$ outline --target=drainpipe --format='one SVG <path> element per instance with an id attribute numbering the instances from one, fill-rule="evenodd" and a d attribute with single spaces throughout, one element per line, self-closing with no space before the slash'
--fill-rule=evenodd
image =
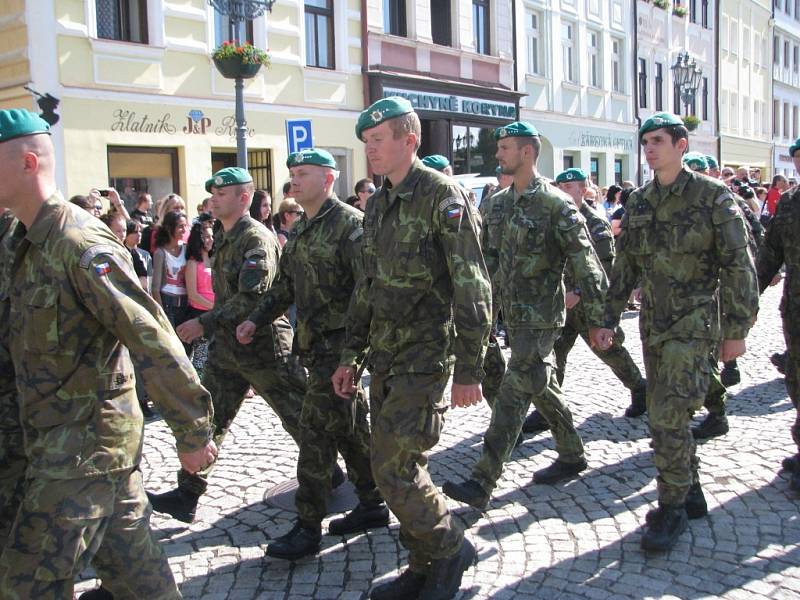
<path id="1" fill-rule="evenodd" d="M 639 113 L 639 102 L 638 75 L 637 71 L 638 67 L 638 0 L 632 0 L 633 8 L 632 12 L 634 37 L 633 38 L 632 69 L 634 117 L 636 124 L 635 145 L 636 143 L 636 179 L 638 187 L 643 184 L 643 177 L 641 165 L 641 145 L 638 139 L 638 132 L 641 127 L 641 117 Z"/>
<path id="2" fill-rule="evenodd" d="M 518 84 L 518 63 L 517 58 L 518 54 L 517 47 L 517 13 L 516 8 L 517 4 L 517 0 L 511 0 L 512 18 L 512 41 L 513 87 L 514 91 L 519 91 Z M 519 100 L 517 100 L 517 113 L 516 118 L 518 121 L 520 117 L 519 112 Z"/>
<path id="3" fill-rule="evenodd" d="M 715 47 L 715 86 L 714 103 L 716 110 L 716 122 L 715 129 L 717 136 L 717 153 L 720 170 L 724 166 L 722 156 L 722 146 L 719 113 L 720 107 L 719 103 L 720 87 L 721 80 L 720 75 L 721 70 L 720 61 L 720 34 L 719 30 L 720 26 L 720 0 L 715 0 Z"/>
<path id="4" fill-rule="evenodd" d="M 369 83 L 367 75 L 369 67 L 369 53 L 367 0 L 361 0 L 360 5 L 361 14 L 362 58 L 362 81 L 364 106 L 365 110 L 370 104 Z M 362 153 L 362 158 L 366 164 L 367 177 L 374 179 L 365 153 Z"/>

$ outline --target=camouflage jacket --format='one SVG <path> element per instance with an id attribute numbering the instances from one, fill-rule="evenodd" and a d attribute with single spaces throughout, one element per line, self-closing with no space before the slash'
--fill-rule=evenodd
<path id="1" fill-rule="evenodd" d="M 20 427 L 16 397 L 16 388 L 13 365 L 10 352 L 9 343 L 10 313 L 9 290 L 11 267 L 13 263 L 13 253 L 12 234 L 17 224 L 17 219 L 8 211 L 0 215 L 0 437 L 4 436 L 7 431 L 18 431 Z M 0 444 L 0 456 L 2 453 L 2 444 Z"/>
<path id="2" fill-rule="evenodd" d="M 130 469 L 140 462 L 143 420 L 136 396 L 131 356 L 140 369 L 146 389 L 174 433 L 179 452 L 198 451 L 211 438 L 213 411 L 210 396 L 204 389 L 163 311 L 141 287 L 134 273 L 129 252 L 100 221 L 56 195 L 45 201 L 29 231 L 20 224 L 13 235 L 18 241 L 12 268 L 10 346 L 15 369 L 29 473 L 56 479 L 84 477 Z"/>
<path id="3" fill-rule="evenodd" d="M 604 292 L 607 286 L 606 276 L 590 241 L 584 219 L 568 196 L 540 177 L 536 177 L 522 193 L 517 195 L 512 186 L 499 194 L 505 207 L 505 226 L 500 257 L 500 274 L 502 302 L 505 320 L 512 332 L 522 329 L 546 329 L 563 327 L 566 315 L 563 277 L 566 261 L 570 261 L 574 276 L 574 286 L 580 287 L 586 316 L 590 324 L 602 322 Z"/>
<path id="4" fill-rule="evenodd" d="M 465 191 L 451 179 L 422 165 L 417 158 L 404 179 L 396 185 L 387 181 L 368 203 L 364 221 L 363 253 L 364 275 L 357 284 L 347 317 L 347 340 L 340 364 L 353 366 L 368 344 L 372 349 L 371 367 L 382 374 L 448 372 L 455 358 L 454 381 L 460 384 L 478 384 L 483 378 L 482 365 L 491 325 L 491 292 L 489 279 L 481 252 L 475 212 L 469 206 Z"/>
<path id="5" fill-rule="evenodd" d="M 199 317 L 206 335 L 211 337 L 214 350 L 221 353 L 234 362 L 250 364 L 285 358 L 291 354 L 293 332 L 288 319 L 282 315 L 268 327 L 258 328 L 253 345 L 244 346 L 237 342 L 235 333 L 237 325 L 247 319 L 251 312 L 257 307 L 261 297 L 270 287 L 277 274 L 280 255 L 280 247 L 277 238 L 262 224 L 247 215 L 243 215 L 227 233 L 220 230 L 215 241 L 215 250 L 212 260 L 212 281 L 215 298 L 214 307 Z"/>
<path id="6" fill-rule="evenodd" d="M 796 317 L 800 308 L 800 186 L 783 194 L 777 205 L 776 214 L 767 226 L 765 237 L 758 256 L 757 267 L 759 288 L 762 293 L 785 263 L 786 268 L 781 305 L 781 313 L 785 316 L 789 313 Z"/>
<path id="7" fill-rule="evenodd" d="M 585 219 L 591 242 L 606 274 L 611 272 L 615 255 L 615 247 L 613 234 L 609 221 L 584 201 L 579 209 L 581 214 Z M 568 260 L 565 271 L 565 286 L 567 291 L 575 289 L 572 265 Z"/>
<path id="8" fill-rule="evenodd" d="M 257 308 L 249 317 L 259 328 L 275 320 L 294 302 L 297 306 L 297 347 L 304 364 L 309 365 L 320 360 L 338 360 L 344 344 L 346 313 L 355 284 L 361 275 L 361 240 L 363 233 L 361 212 L 343 203 L 334 196 L 325 201 L 316 215 L 310 220 L 304 215 L 294 225 L 281 255 L 279 275 L 269 290 L 263 295 Z"/>
<path id="9" fill-rule="evenodd" d="M 627 203 L 618 244 L 606 309 L 606 326 L 615 327 L 632 290 L 641 284 L 642 300 L 640 316 L 640 331 L 645 344 L 655 345 L 670 339 L 691 338 L 714 340 L 745 338 L 757 309 L 758 297 L 754 265 L 748 249 L 748 238 L 743 218 L 730 191 L 720 182 L 684 169 L 670 186 L 662 187 L 654 180 L 633 192 Z"/>
<path id="10" fill-rule="evenodd" d="M 499 258 L 504 229 L 504 207 L 502 201 L 505 196 L 500 196 L 500 191 L 495 188 L 493 194 L 483 199 L 479 208 L 482 221 L 480 232 L 481 247 L 485 262 L 492 286 L 492 293 L 493 323 L 495 323 L 500 306 L 499 283 Z"/>

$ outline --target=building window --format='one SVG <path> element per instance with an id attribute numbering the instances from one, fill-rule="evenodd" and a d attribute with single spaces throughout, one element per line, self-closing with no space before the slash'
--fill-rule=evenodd
<path id="1" fill-rule="evenodd" d="M 728 26 L 728 17 L 723 16 L 719 27 L 719 31 L 720 45 L 723 51 L 729 51 L 728 33 L 729 35 Z"/>
<path id="2" fill-rule="evenodd" d="M 688 4 L 689 14 L 689 19 L 691 23 L 697 23 L 697 0 L 689 0 Z"/>
<path id="3" fill-rule="evenodd" d="M 542 28 L 541 13 L 536 12 L 528 13 L 528 27 L 527 31 L 528 47 L 528 72 L 538 75 L 544 75 L 543 68 L 542 52 L 544 45 L 544 40 Z"/>
<path id="4" fill-rule="evenodd" d="M 311 66 L 330 69 L 335 69 L 334 46 L 333 11 L 333 0 L 305 0 L 306 55 L 306 65 Z"/>
<path id="5" fill-rule="evenodd" d="M 773 100 L 773 114 L 772 133 L 774 137 L 779 136 L 780 130 L 779 124 L 780 122 L 780 102 L 777 100 Z"/>
<path id="6" fill-rule="evenodd" d="M 478 53 L 490 55 L 490 29 L 489 6 L 489 0 L 473 0 L 473 29 L 475 49 Z"/>
<path id="7" fill-rule="evenodd" d="M 432 28 L 432 39 L 435 44 L 446 46 L 452 46 L 451 4 L 451 0 L 431 0 L 430 4 L 431 12 L 431 21 L 434 25 Z"/>
<path id="8" fill-rule="evenodd" d="M 736 21 L 731 21 L 730 26 L 730 52 L 734 54 L 738 53 L 738 25 Z"/>
<path id="9" fill-rule="evenodd" d="M 253 20 L 248 20 L 238 23 L 239 31 L 232 33 L 230 29 L 230 21 L 228 16 L 220 14 L 218 11 L 214 10 L 214 19 L 215 37 L 216 45 L 220 45 L 225 41 L 237 40 L 241 42 L 246 41 L 253 43 L 254 39 L 253 26 Z"/>
<path id="10" fill-rule="evenodd" d="M 614 179 L 616 185 L 621 186 L 623 181 L 623 159 L 619 158 L 614 158 Z"/>
<path id="11" fill-rule="evenodd" d="M 708 81 L 708 77 L 702 77 L 702 96 L 701 100 L 702 118 L 704 120 L 708 120 L 708 102 L 709 96 Z"/>
<path id="12" fill-rule="evenodd" d="M 574 62 L 574 25 L 566 22 L 562 22 L 562 59 L 564 71 L 564 77 L 566 81 L 572 82 L 576 82 Z"/>
<path id="13" fill-rule="evenodd" d="M 727 130 L 728 126 L 728 94 L 726 90 L 722 90 L 720 96 L 718 116 L 719 120 L 719 124 L 721 129 Z"/>
<path id="14" fill-rule="evenodd" d="M 795 0 L 794 7 L 794 19 L 796 20 L 800 20 L 800 0 Z"/>
<path id="15" fill-rule="evenodd" d="M 622 40 L 618 39 L 612 39 L 612 91 L 617 92 L 624 92 L 623 83 L 624 79 L 622 53 Z"/>
<path id="16" fill-rule="evenodd" d="M 776 67 L 780 65 L 780 41 L 778 36 L 774 36 L 773 53 L 773 63 Z"/>
<path id="17" fill-rule="evenodd" d="M 384 29 L 385 33 L 403 37 L 407 37 L 406 10 L 406 0 L 384 0 L 383 4 L 384 16 Z"/>
<path id="18" fill-rule="evenodd" d="M 563 166 L 564 170 L 570 169 L 574 167 L 574 156 L 570 154 L 565 153 L 563 157 Z"/>
<path id="19" fill-rule="evenodd" d="M 701 0 L 701 24 L 703 28 L 709 28 L 709 4 L 708 0 Z"/>
<path id="20" fill-rule="evenodd" d="M 798 136 L 798 105 L 793 105 L 792 114 L 792 134 L 791 138 L 796 140 Z"/>
<path id="21" fill-rule="evenodd" d="M 783 67 L 787 70 L 790 66 L 790 44 L 788 41 L 784 41 L 783 63 Z"/>
<path id="22" fill-rule="evenodd" d="M 131 190 L 130 194 L 135 195 L 141 192 L 148 192 L 154 197 L 162 197 L 174 192 L 178 194 L 181 188 L 180 183 L 178 157 L 178 148 L 117 147 L 108 145 L 107 152 L 109 186 L 119 190 Z"/>
<path id="23" fill-rule="evenodd" d="M 761 102 L 757 100 L 754 103 L 754 135 L 761 135 Z"/>
<path id="24" fill-rule="evenodd" d="M 798 65 L 800 61 L 800 47 L 797 45 L 793 45 L 793 53 L 792 70 L 796 75 L 798 72 Z"/>
<path id="25" fill-rule="evenodd" d="M 744 61 L 749 61 L 751 57 L 750 49 L 751 39 L 751 33 L 749 27 L 743 27 L 742 52 L 742 57 Z"/>
<path id="26" fill-rule="evenodd" d="M 96 0 L 97 38 L 137 43 L 148 44 L 147 14 L 147 0 Z"/>
<path id="27" fill-rule="evenodd" d="M 660 63 L 655 63 L 655 111 L 663 111 L 663 65 Z"/>
<path id="28" fill-rule="evenodd" d="M 482 175 L 494 174 L 497 164 L 495 156 L 496 148 L 494 141 L 494 128 L 490 127 L 483 128 L 479 126 L 458 124 L 453 124 L 451 134 L 452 162 L 454 174 L 478 173 Z"/>
<path id="29" fill-rule="evenodd" d="M 590 160 L 590 175 L 594 183 L 599 185 L 599 158 L 591 155 Z"/>
<path id="30" fill-rule="evenodd" d="M 743 96 L 742 108 L 743 116 L 743 127 L 746 133 L 750 133 L 750 112 L 749 99 Z"/>
<path id="31" fill-rule="evenodd" d="M 599 33 L 595 31 L 588 31 L 588 37 L 589 67 L 589 85 L 593 87 L 600 87 L 601 76 L 600 69 L 600 58 L 599 37 Z"/>
<path id="32" fill-rule="evenodd" d="M 754 33 L 753 44 L 753 62 L 756 67 L 760 67 L 761 63 L 761 37 L 759 33 Z"/>
<path id="33" fill-rule="evenodd" d="M 783 137 L 787 139 L 790 138 L 790 117 L 791 115 L 788 102 L 783 102 Z"/>
<path id="34" fill-rule="evenodd" d="M 739 126 L 739 122 L 738 117 L 739 117 L 738 110 L 738 94 L 732 92 L 731 97 L 731 129 L 737 130 Z"/>
<path id="35" fill-rule="evenodd" d="M 646 59 L 640 57 L 638 60 L 639 65 L 638 82 L 639 104 L 639 108 L 647 108 L 648 104 L 647 99 L 647 66 Z"/>

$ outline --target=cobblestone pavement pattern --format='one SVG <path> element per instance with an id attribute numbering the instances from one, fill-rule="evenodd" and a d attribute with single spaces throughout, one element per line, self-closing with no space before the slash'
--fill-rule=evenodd
<path id="1" fill-rule="evenodd" d="M 731 389 L 729 434 L 700 444 L 701 480 L 709 506 L 709 516 L 691 522 L 677 546 L 666 555 L 645 555 L 638 545 L 645 514 L 655 503 L 655 472 L 645 418 L 630 420 L 622 416 L 630 394 L 580 340 L 570 356 L 564 388 L 576 424 L 585 443 L 589 468 L 580 479 L 554 486 L 532 485 L 532 473 L 556 458 L 550 433 L 530 437 L 513 453 L 485 514 L 448 500 L 478 549 L 479 561 L 465 573 L 458 599 L 548 599 L 663 598 L 800 599 L 800 495 L 788 489 L 788 473 L 778 471 L 782 459 L 791 453 L 790 427 L 794 414 L 781 377 L 769 362 L 771 353 L 784 350 L 778 307 L 781 286 L 766 290 L 759 319 L 748 340 L 748 353 L 739 362 L 743 382 Z M 158 514 L 152 520 L 185 598 L 210 599 L 365 599 L 372 583 L 396 576 L 406 558 L 398 540 L 398 525 L 348 537 L 324 536 L 321 555 L 292 563 L 263 557 L 266 542 L 291 527 L 295 515 L 263 504 L 263 492 L 295 475 L 296 448 L 264 402 L 257 398 L 246 401 L 231 431 L 207 494 L 201 500 L 196 521 L 189 527 Z M 450 412 L 441 440 L 431 453 L 429 467 L 435 483 L 441 485 L 446 478 L 465 479 L 478 456 L 491 411 L 484 405 Z M 142 468 L 148 490 L 169 490 L 177 465 L 171 435 L 162 421 L 148 423 Z M 622 322 L 633 358 L 642 366 L 636 314 L 627 312 Z M 89 572 L 76 589 L 85 591 L 96 583 Z"/>

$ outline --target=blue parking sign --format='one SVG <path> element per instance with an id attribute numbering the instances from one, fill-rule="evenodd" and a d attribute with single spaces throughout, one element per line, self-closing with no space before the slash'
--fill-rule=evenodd
<path id="1" fill-rule="evenodd" d="M 313 143 L 312 128 L 310 119 L 303 120 L 286 120 L 286 130 L 289 154 L 308 148 L 313 148 Z"/>

